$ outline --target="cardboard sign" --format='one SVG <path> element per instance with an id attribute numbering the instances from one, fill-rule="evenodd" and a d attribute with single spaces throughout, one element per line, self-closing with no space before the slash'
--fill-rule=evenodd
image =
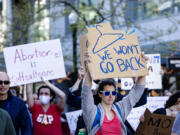
<path id="1" fill-rule="evenodd" d="M 76 111 L 65 113 L 68 123 L 69 129 L 70 127 L 71 134 L 73 134 L 74 135 L 76 130 L 78 118 L 82 113 L 82 110 L 77 110 L 79 111 Z"/>
<path id="2" fill-rule="evenodd" d="M 159 108 L 163 108 L 165 104 L 169 97 L 167 96 L 161 96 L 159 97 L 147 97 L 147 104 L 144 105 L 139 107 L 133 108 L 127 118 L 128 121 L 131 125 L 134 130 L 136 130 L 136 128 L 137 128 L 139 124 L 139 120 L 140 116 L 144 113 L 145 109 L 147 108 L 152 112 Z"/>
<path id="3" fill-rule="evenodd" d="M 162 84 L 161 67 L 161 61 L 160 54 L 146 54 L 146 55 L 148 58 L 147 66 L 149 73 L 150 74 L 146 76 L 146 88 L 151 89 L 162 89 Z M 121 88 L 125 90 L 130 90 L 132 88 L 133 84 L 133 80 L 130 78 L 121 78 Z"/>
<path id="4" fill-rule="evenodd" d="M 56 40 L 52 40 L 34 43 L 30 43 L 30 44 L 16 46 L 5 48 L 3 49 L 5 61 L 7 72 L 10 78 L 11 84 L 11 86 L 21 85 L 24 84 L 41 81 L 41 77 L 42 77 L 47 80 L 52 79 L 61 78 L 66 76 L 65 71 L 63 56 L 61 48 L 60 40 L 58 39 Z"/>
<path id="5" fill-rule="evenodd" d="M 139 76 L 143 76 L 148 74 L 148 71 L 146 65 L 142 60 L 141 54 L 141 50 L 134 30 L 130 31 L 117 30 L 113 30 L 109 24 L 100 24 L 92 25 L 87 27 L 88 31 L 89 32 L 85 35 L 88 41 L 88 51 L 91 53 L 92 61 L 89 65 L 88 63 L 88 68 L 90 71 L 91 76 L 93 80 L 108 78 L 129 77 Z"/>
<path id="6" fill-rule="evenodd" d="M 136 131 L 135 135 L 171 135 L 171 131 L 174 121 L 175 118 L 170 116 L 163 115 L 157 114 L 151 114 L 151 113 L 147 108 L 144 115 L 145 119 L 145 121 L 140 123 Z"/>

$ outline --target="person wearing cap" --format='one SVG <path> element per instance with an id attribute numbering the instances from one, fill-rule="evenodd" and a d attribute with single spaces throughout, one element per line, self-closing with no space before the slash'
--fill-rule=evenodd
<path id="1" fill-rule="evenodd" d="M 10 90 L 9 92 L 10 86 L 10 82 L 9 77 L 6 72 L 0 72 L 0 108 L 1 108 L 7 111 L 10 115 L 17 135 L 32 135 L 32 125 L 30 116 L 28 112 L 28 110 L 24 102 L 25 101 L 23 101 L 17 97 L 11 94 Z"/>

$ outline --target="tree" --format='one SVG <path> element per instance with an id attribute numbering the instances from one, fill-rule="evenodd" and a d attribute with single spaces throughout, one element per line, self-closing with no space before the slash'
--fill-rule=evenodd
<path id="1" fill-rule="evenodd" d="M 14 25 L 12 23 L 13 29 L 13 43 L 20 44 L 24 43 L 37 41 L 42 40 L 48 40 L 47 36 L 44 36 L 42 31 L 38 29 L 39 23 L 46 17 L 55 17 L 49 14 L 44 15 L 43 12 L 44 10 L 48 10 L 52 7 L 59 5 L 63 5 L 65 8 L 63 12 L 58 12 L 59 16 L 67 16 L 73 12 L 78 16 L 77 20 L 75 24 L 71 25 L 71 29 L 73 38 L 73 56 L 74 70 L 77 70 L 77 62 L 78 55 L 77 51 L 78 43 L 77 43 L 79 35 L 86 32 L 85 26 L 98 23 L 105 22 L 110 22 L 114 29 L 122 29 L 135 28 L 138 33 L 140 34 L 139 39 L 140 42 L 145 43 L 149 41 L 153 41 L 152 45 L 145 46 L 141 47 L 146 50 L 146 52 L 152 53 L 161 51 L 163 56 L 169 56 L 169 53 L 175 54 L 180 51 L 180 49 L 177 41 L 165 42 L 163 38 L 161 39 L 164 35 L 169 35 L 173 33 L 178 31 L 180 21 L 171 15 L 176 6 L 177 8 L 179 3 L 172 3 L 172 8 L 162 9 L 162 5 L 165 3 L 151 2 L 152 1 L 135 0 L 98 0 L 100 1 L 92 0 L 49 0 L 44 4 L 38 4 L 42 1 L 38 0 L 37 1 L 31 0 L 32 1 L 23 0 L 19 0 L 19 4 L 16 4 L 14 10 L 15 16 L 13 21 Z M 162 15 L 170 22 L 171 26 L 165 30 L 161 29 L 141 27 L 143 26 L 135 21 L 138 16 L 139 10 L 143 11 L 141 17 L 143 19 L 155 16 Z M 163 48 L 168 48 L 162 50 Z"/>
<path id="2" fill-rule="evenodd" d="M 28 0 L 16 0 L 12 1 L 12 17 L 4 16 L 2 16 L 3 20 L 8 20 L 5 22 L 11 22 L 6 24 L 8 28 L 5 32 L 1 31 L 1 32 L 4 36 L 4 42 L 2 43 L 4 46 L 8 46 L 11 44 L 13 45 L 26 44 L 30 42 L 33 42 L 41 40 L 41 37 L 43 40 L 47 40 L 48 38 L 49 37 L 45 37 L 39 29 L 39 26 L 41 22 L 45 18 L 49 17 L 49 15 L 42 12 L 38 13 L 37 11 L 41 8 L 42 4 L 40 4 L 40 1 Z M 9 37 L 10 32 L 12 34 L 12 38 Z"/>
<path id="3" fill-rule="evenodd" d="M 105 0 L 96 1 L 90 0 L 86 1 L 82 0 L 77 0 L 73 3 L 69 0 L 57 0 L 52 4 L 64 4 L 66 8 L 64 16 L 65 15 L 67 15 L 72 12 L 72 11 L 76 13 L 78 17 L 77 23 L 75 23 L 79 25 L 73 25 L 72 31 L 75 29 L 73 28 L 77 29 L 78 35 L 82 33 L 84 33 L 85 27 L 86 25 L 95 24 L 107 21 L 111 23 L 112 27 L 116 29 L 135 28 L 140 34 L 139 38 L 140 42 L 145 43 L 148 41 L 153 41 L 152 45 L 145 46 L 141 47 L 148 53 L 161 53 L 162 57 L 167 57 L 171 52 L 171 56 L 172 56 L 180 52 L 180 48 L 177 41 L 168 41 L 170 42 L 165 41 L 162 37 L 173 33 L 178 31 L 178 29 L 180 21 L 174 17 L 172 13 L 176 6 L 179 8 L 180 3 L 172 3 L 172 7 L 165 9 L 164 10 L 162 5 L 167 3 L 160 3 L 148 1 L 142 1 L 138 2 L 138 0 L 109 0 L 103 1 Z M 160 16 L 164 16 L 164 17 L 169 23 L 169 25 L 167 29 L 161 28 L 157 29 L 152 27 L 148 29 L 144 27 L 143 28 L 141 24 L 136 23 L 136 18 L 133 16 L 138 16 L 139 9 L 140 10 L 144 11 L 143 12 L 144 13 L 141 18 L 144 19 L 152 17 Z M 93 13 L 93 17 L 89 17 L 91 13 Z M 77 60 L 76 55 L 73 59 Z M 110 4 L 109 8 L 106 6 Z M 74 50 L 77 47 L 75 46 Z M 142 10 L 147 10 L 145 11 Z"/>

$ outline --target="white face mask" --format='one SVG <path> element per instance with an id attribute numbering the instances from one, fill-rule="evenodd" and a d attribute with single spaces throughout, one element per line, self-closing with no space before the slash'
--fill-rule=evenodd
<path id="1" fill-rule="evenodd" d="M 46 104 L 48 104 L 50 100 L 50 96 L 46 95 L 40 95 L 39 98 L 40 102 L 45 105 Z"/>

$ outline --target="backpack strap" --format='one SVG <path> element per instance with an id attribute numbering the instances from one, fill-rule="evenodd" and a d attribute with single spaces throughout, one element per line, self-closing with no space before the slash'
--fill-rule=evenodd
<path id="1" fill-rule="evenodd" d="M 116 104 L 114 104 L 122 120 L 123 120 L 123 119 L 119 106 Z M 128 135 L 132 135 L 131 131 L 129 129 L 124 122 Z"/>
<path id="2" fill-rule="evenodd" d="M 114 104 L 122 120 L 123 120 L 123 119 L 120 109 L 117 104 Z"/>
<path id="3" fill-rule="evenodd" d="M 94 121 L 91 129 L 92 129 L 98 124 L 100 128 L 100 131 L 101 135 L 102 135 L 101 124 L 100 123 L 101 113 L 99 108 L 97 105 L 97 113 Z M 114 104 L 122 120 L 123 120 L 123 119 L 120 109 L 117 104 Z M 128 135 L 132 135 L 131 131 L 128 129 L 126 125 L 125 125 Z"/>
<path id="4" fill-rule="evenodd" d="M 101 126 L 100 121 L 101 117 L 101 113 L 99 107 L 97 105 L 97 113 L 94 121 L 91 129 L 92 129 L 98 124 L 100 128 L 100 133 L 102 134 Z"/>

